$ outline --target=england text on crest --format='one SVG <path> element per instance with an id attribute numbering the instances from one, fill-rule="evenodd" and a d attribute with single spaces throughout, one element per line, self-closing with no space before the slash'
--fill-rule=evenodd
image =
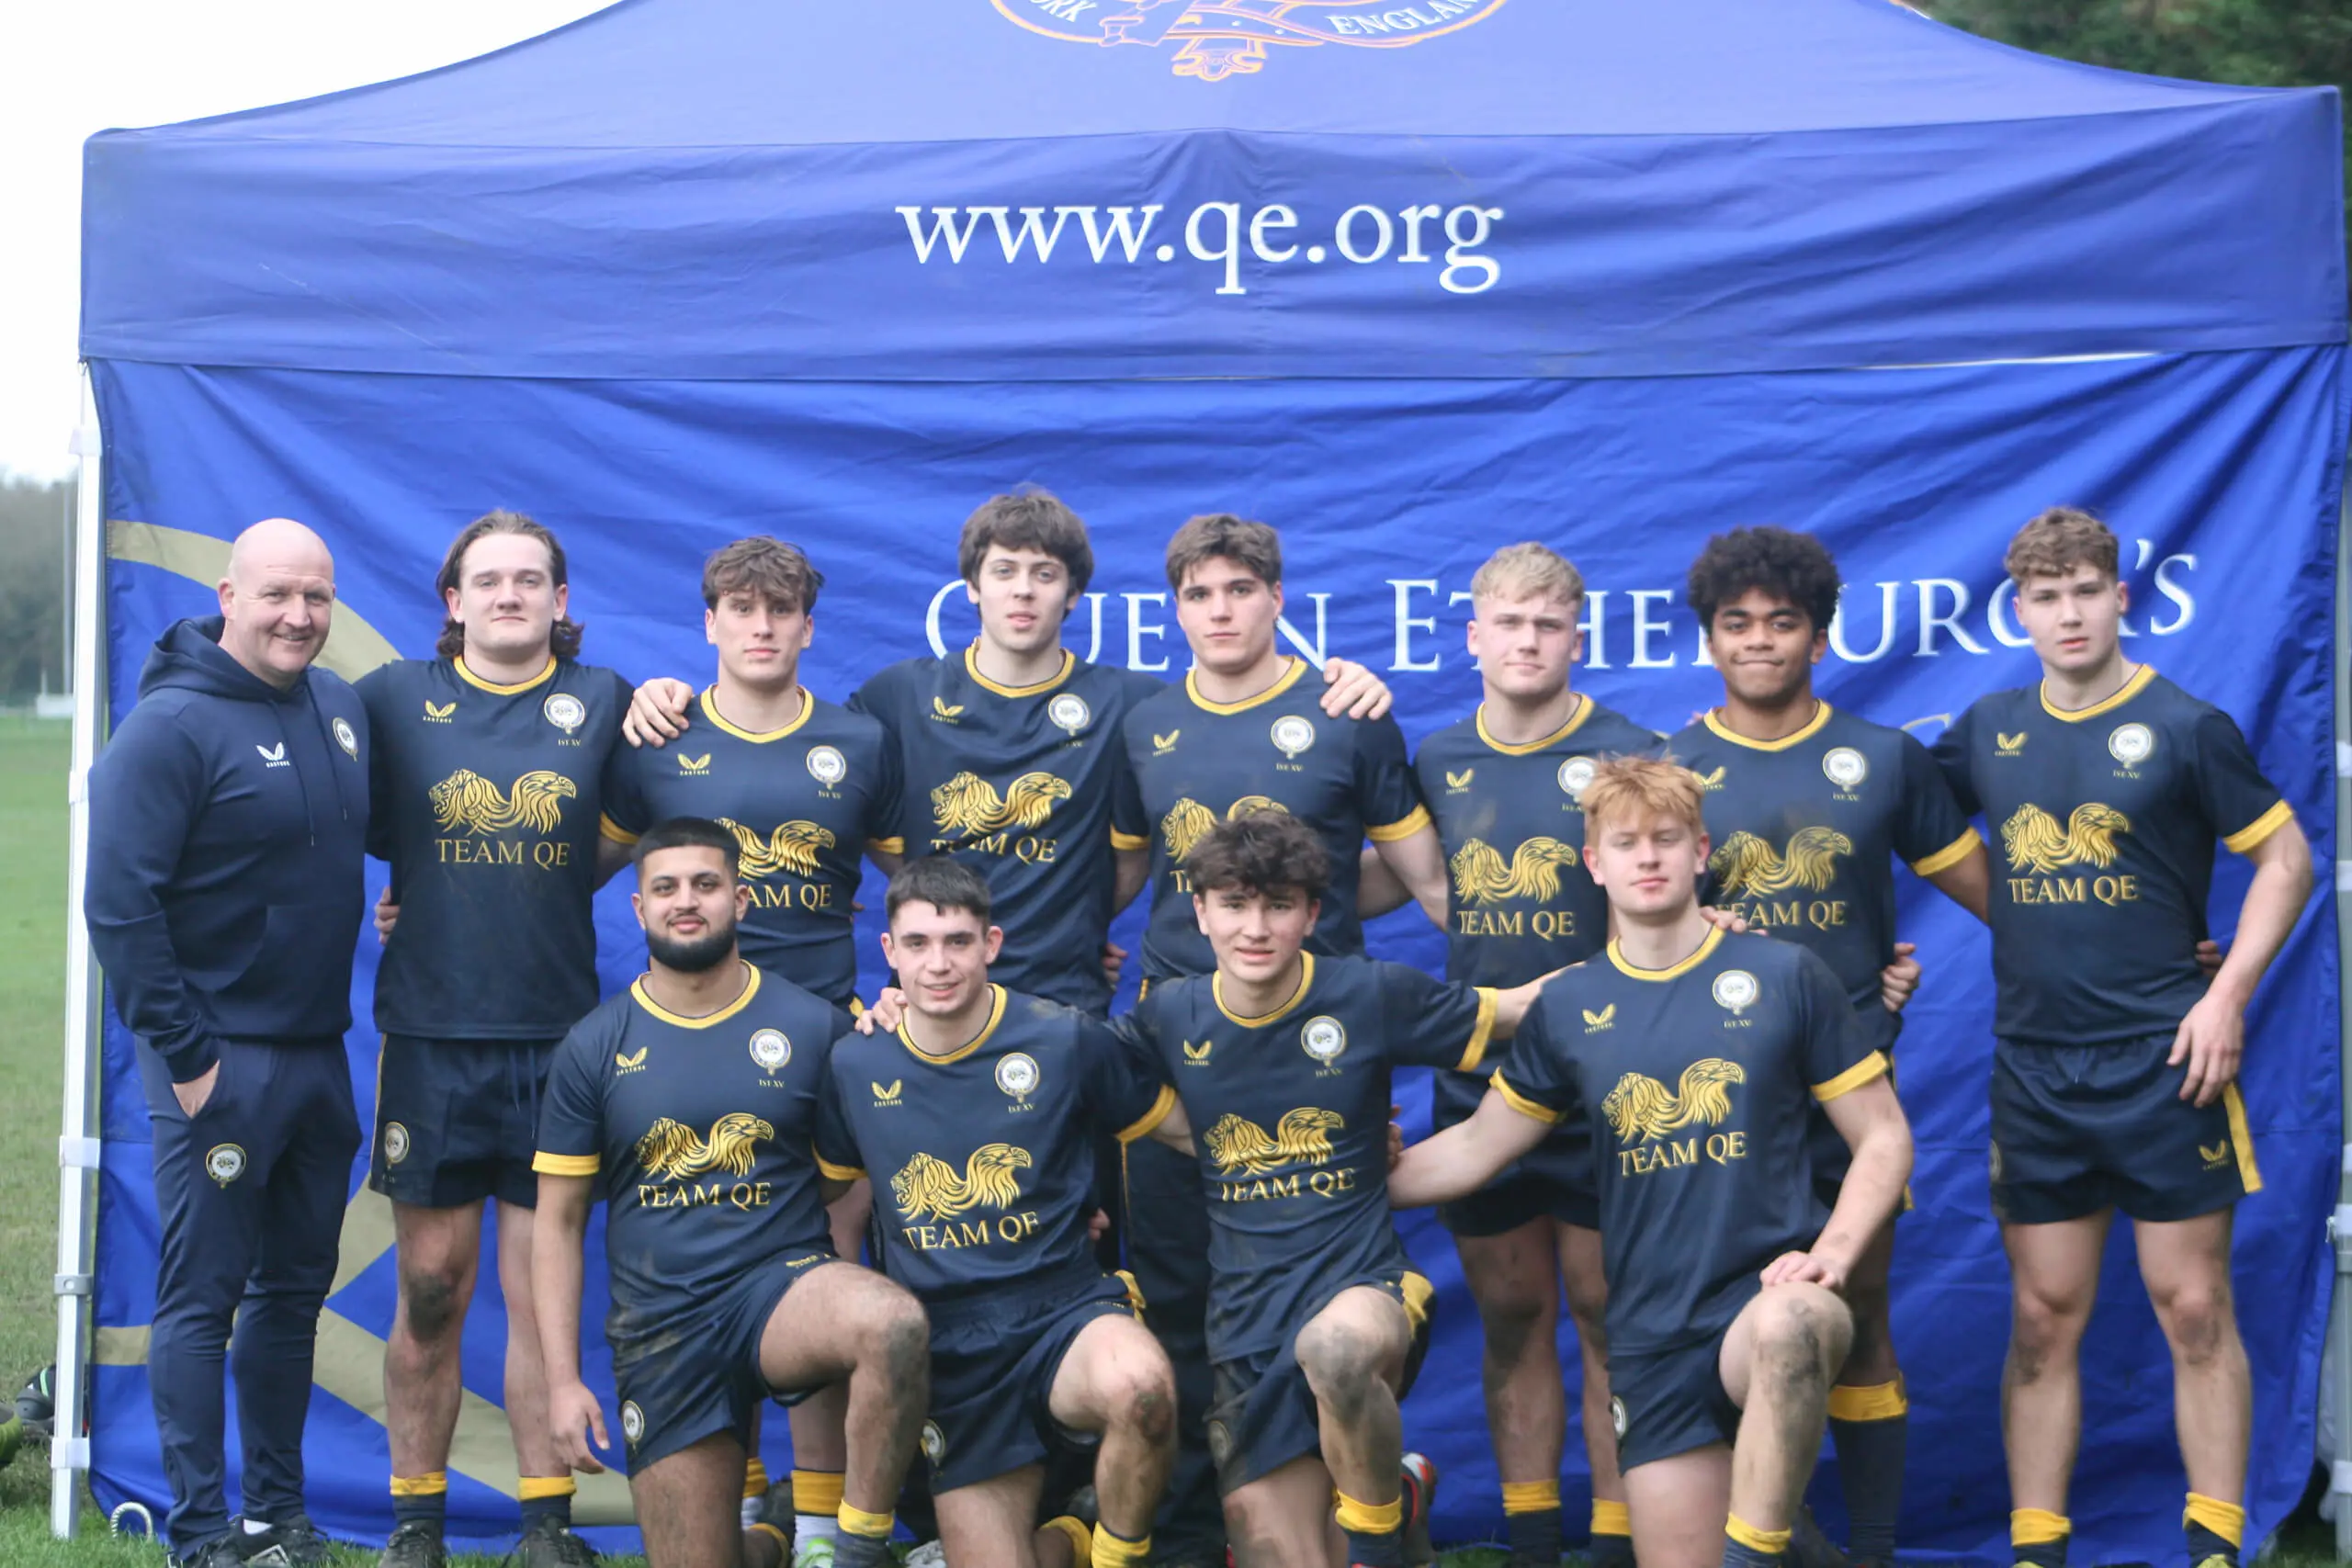
<path id="1" fill-rule="evenodd" d="M 1102 46 L 1136 45 L 1169 51 L 1172 73 L 1209 83 L 1263 71 L 1274 48 L 1310 48 L 1332 45 L 1396 50 L 1450 34 L 1491 17 L 1507 0 L 1412 0 L 1406 4 L 1385 4 L 1378 0 L 991 0 L 1001 15 L 1030 31 L 1062 40 Z"/>

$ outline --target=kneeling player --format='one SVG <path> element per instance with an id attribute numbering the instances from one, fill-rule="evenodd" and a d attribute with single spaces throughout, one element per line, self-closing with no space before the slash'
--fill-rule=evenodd
<path id="1" fill-rule="evenodd" d="M 1647 1568 L 1779 1562 L 1825 1427 L 1827 1391 L 1850 1346 L 1851 1316 L 1838 1292 L 1871 1237 L 1892 1215 L 1910 1170 L 1911 1139 L 1880 1053 L 1856 1030 L 1851 1006 L 1828 966 L 1804 947 L 1716 931 L 1701 912 L 1696 891 L 1709 857 L 1697 778 L 1664 761 L 1624 759 L 1600 763 L 1584 795 L 1587 866 L 1607 893 L 1618 934 L 1603 958 L 1573 966 L 1552 978 L 1474 1117 L 1408 1151 L 1389 1182 L 1397 1207 L 1456 1200 L 1536 1146 L 1564 1115 L 1585 1116 L 1598 1144 L 1611 1387 L 1638 1562 Z M 1852 1151 L 1852 1166 L 1825 1226 L 1806 1151 L 1807 1106 L 1818 1101 Z"/>
<path id="2" fill-rule="evenodd" d="M 1196 919 L 1216 958 L 1216 973 L 1159 982 L 1123 1024 L 1157 1059 L 1193 1129 L 1210 1220 L 1208 1337 L 1216 1393 L 1207 1425 L 1232 1545 L 1239 1568 L 1299 1568 L 1335 1562 L 1395 1568 L 1402 1562 L 1401 1423 L 1398 1407 L 1423 1351 L 1432 1288 L 1411 1266 L 1388 1218 L 1385 1190 L 1391 1068 L 1403 1064 L 1474 1069 L 1495 1037 L 1508 1036 L 1538 986 L 1503 992 L 1441 983 L 1407 965 L 1304 953 L 1329 880 L 1329 854 L 1313 828 L 1289 813 L 1252 812 L 1211 827 L 1184 858 Z M 1332 1538 L 1334 1487 L 1346 1557 Z"/>
<path id="3" fill-rule="evenodd" d="M 933 1398 L 922 1438 L 947 1561 L 1004 1568 L 1091 1562 L 1102 1568 L 1141 1564 L 1175 1451 L 1175 1373 L 1155 1338 L 1137 1322 L 1126 1283 L 1096 1262 L 1091 1235 L 1098 1134 L 1127 1142 L 1169 1121 L 1174 1096 L 1096 1019 L 989 983 L 988 970 L 1001 942 L 986 883 L 973 868 L 943 854 L 909 863 L 889 885 L 885 951 L 905 990 L 906 1011 L 896 1031 L 848 1035 L 833 1046 L 817 1146 L 826 1178 L 842 1183 L 871 1172 L 881 1193 L 880 1254 L 889 1275 L 922 1299 L 931 1322 Z M 1059 1517 L 1033 1534 L 1046 1460 L 1071 1447 L 1093 1449 L 1099 1528 Z"/>
<path id="4" fill-rule="evenodd" d="M 607 1318 L 635 1508 L 651 1568 L 774 1568 L 785 1554 L 782 1532 L 763 1524 L 739 1535 L 746 1438 L 758 1403 L 848 1382 L 848 1456 L 835 1562 L 846 1568 L 888 1564 L 894 1500 L 916 1445 L 929 1391 L 925 1318 L 916 1300 L 876 1273 L 836 1259 L 830 1244 L 813 1142 L 828 1046 L 849 1023 L 840 1010 L 740 959 L 735 930 L 747 898 L 732 835 L 714 821 L 681 818 L 654 826 L 634 846 L 639 888 L 632 899 L 648 937 L 648 973 L 576 1025 L 557 1053 L 541 1112 L 536 1157 L 541 1228 L 532 1265 L 556 1441 L 573 1470 L 603 1470 L 591 1447 L 610 1448 L 604 1415 L 578 1374 L 583 1227 L 600 1179 L 607 1201 L 611 1311 Z"/>

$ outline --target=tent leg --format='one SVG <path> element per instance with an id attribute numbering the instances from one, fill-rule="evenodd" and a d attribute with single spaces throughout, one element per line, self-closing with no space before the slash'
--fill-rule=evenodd
<path id="1" fill-rule="evenodd" d="M 51 1534 L 64 1540 L 77 1533 L 79 1482 L 90 1467 L 86 1399 L 93 1295 L 98 1144 L 94 1118 L 98 1051 L 92 958 L 81 910 L 86 873 L 88 842 L 87 780 L 104 710 L 99 653 L 103 628 L 103 518 L 101 442 L 94 398 L 85 369 L 81 418 L 72 446 L 80 458 L 74 567 L 73 693 L 74 703 L 70 773 L 64 1059 L 55 1291 L 57 1308 L 51 1505 Z"/>

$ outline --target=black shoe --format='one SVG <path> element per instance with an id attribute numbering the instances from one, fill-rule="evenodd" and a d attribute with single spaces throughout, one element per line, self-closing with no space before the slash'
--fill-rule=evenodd
<path id="1" fill-rule="evenodd" d="M 1828 1540 L 1816 1522 L 1809 1508 L 1801 1506 L 1792 1524 L 1786 1557 L 1793 1568 L 1856 1568 L 1841 1551 Z"/>
<path id="2" fill-rule="evenodd" d="M 216 1539 L 188 1551 L 175 1551 L 166 1558 L 172 1568 L 241 1568 L 245 1560 L 239 1550 L 240 1542 L 233 1533 Z"/>
<path id="3" fill-rule="evenodd" d="M 273 1525 L 260 1533 L 243 1532 L 242 1522 L 237 1527 L 241 1533 L 232 1538 L 239 1545 L 241 1560 L 251 1568 L 322 1568 L 332 1561 L 330 1544 L 305 1517 L 298 1516 L 293 1521 Z"/>
<path id="4" fill-rule="evenodd" d="M 447 1568 L 447 1554 L 441 1532 L 428 1523 L 413 1520 L 395 1527 L 379 1560 L 378 1568 Z"/>
<path id="5" fill-rule="evenodd" d="M 595 1568 L 599 1558 L 586 1541 L 552 1518 L 543 1517 L 525 1533 L 504 1561 L 512 1568 Z"/>
<path id="6" fill-rule="evenodd" d="M 16 1415 L 24 1424 L 27 1436 L 47 1438 L 52 1433 L 54 1416 L 54 1366 L 43 1368 L 33 1375 L 16 1398 Z"/>

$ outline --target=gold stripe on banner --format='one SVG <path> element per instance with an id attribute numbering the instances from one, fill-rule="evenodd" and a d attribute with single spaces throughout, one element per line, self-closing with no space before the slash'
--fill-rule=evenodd
<path id="1" fill-rule="evenodd" d="M 116 559 L 154 566 L 212 589 L 226 575 L 231 542 L 207 535 L 135 521 L 113 520 L 108 523 L 108 554 Z M 400 657 L 393 646 L 365 619 L 338 600 L 326 648 L 319 654 L 319 663 L 350 682 Z"/>

